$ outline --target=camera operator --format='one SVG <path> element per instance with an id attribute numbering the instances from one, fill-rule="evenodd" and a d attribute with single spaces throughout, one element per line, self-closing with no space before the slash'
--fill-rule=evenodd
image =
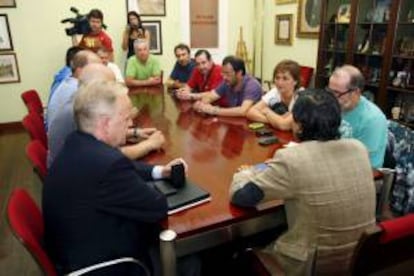
<path id="1" fill-rule="evenodd" d="M 143 27 L 141 19 L 138 13 L 134 11 L 129 11 L 127 17 L 127 25 L 123 34 L 122 49 L 127 52 L 127 59 L 135 54 L 134 49 L 134 41 L 137 39 L 142 39 L 146 40 L 150 43 L 150 32 Z"/>
<path id="2" fill-rule="evenodd" d="M 112 41 L 108 34 L 103 30 L 103 13 L 98 9 L 93 9 L 88 13 L 87 18 L 89 23 L 90 31 L 89 33 L 83 35 L 82 39 L 79 43 L 79 46 L 84 48 L 89 49 L 96 53 L 98 49 L 104 47 L 109 50 L 111 54 L 110 56 L 110 60 L 113 60 L 113 52 Z M 76 41 L 73 41 L 76 46 Z"/>

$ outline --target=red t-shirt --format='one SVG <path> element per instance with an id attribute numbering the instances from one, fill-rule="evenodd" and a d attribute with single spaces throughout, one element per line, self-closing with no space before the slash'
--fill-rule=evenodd
<path id="1" fill-rule="evenodd" d="M 221 83 L 223 79 L 221 73 L 221 66 L 219 65 L 213 64 L 212 68 L 211 69 L 206 78 L 205 80 L 204 77 L 197 68 L 194 69 L 192 73 L 190 78 L 187 83 L 188 86 L 194 90 L 198 92 L 205 92 L 210 91 L 216 88 Z"/>
<path id="2" fill-rule="evenodd" d="M 88 34 L 83 36 L 82 39 L 79 44 L 80 47 L 86 48 L 96 52 L 99 48 L 104 47 L 110 51 L 113 52 L 112 42 L 110 37 L 103 31 L 101 31 L 97 34 Z"/>
<path id="3" fill-rule="evenodd" d="M 223 79 L 221 73 L 221 66 L 214 63 L 212 67 L 205 80 L 204 77 L 197 68 L 194 69 L 189 80 L 188 79 L 187 85 L 194 90 L 198 92 L 206 92 L 211 91 L 217 88 L 221 83 Z M 225 107 L 227 106 L 227 100 L 223 97 L 212 103 L 220 106 Z"/>

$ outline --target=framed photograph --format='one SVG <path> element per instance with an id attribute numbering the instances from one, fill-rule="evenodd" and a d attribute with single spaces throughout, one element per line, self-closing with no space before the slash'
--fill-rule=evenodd
<path id="1" fill-rule="evenodd" d="M 10 54 L 3 53 L 5 54 L 0 54 L 0 84 L 3 83 L 11 83 L 20 82 L 20 77 L 18 68 L 17 59 L 16 55 L 13 53 L 8 53 Z"/>
<path id="2" fill-rule="evenodd" d="M 284 4 L 288 4 L 295 3 L 298 1 L 296 0 L 275 0 L 275 4 L 281 5 Z"/>
<path id="3" fill-rule="evenodd" d="M 304 38 L 318 38 L 319 31 L 320 27 L 321 0 L 298 0 L 299 2 L 298 6 L 297 27 L 297 36 Z"/>
<path id="4" fill-rule="evenodd" d="M 275 16 L 275 44 L 290 45 L 292 45 L 292 14 L 280 14 Z"/>
<path id="5" fill-rule="evenodd" d="M 150 35 L 150 52 L 153 54 L 157 54 L 161 55 L 162 53 L 162 40 L 161 21 L 159 20 L 156 20 L 152 21 L 143 21 L 142 24 L 145 29 L 149 31 Z"/>
<path id="6" fill-rule="evenodd" d="M 8 20 L 8 18 L 6 14 L 0 14 L 0 51 L 9 51 L 13 50 L 13 46 L 11 38 L 10 30 Z"/>
<path id="7" fill-rule="evenodd" d="M 6 8 L 7 6 L 7 8 L 12 7 L 16 7 L 16 3 L 15 0 L 0 0 L 0 8 L 4 8 L 2 7 Z"/>
<path id="8" fill-rule="evenodd" d="M 127 11 L 129 11 L 133 10 L 137 11 L 140 16 L 166 16 L 166 0 L 127 0 Z"/>

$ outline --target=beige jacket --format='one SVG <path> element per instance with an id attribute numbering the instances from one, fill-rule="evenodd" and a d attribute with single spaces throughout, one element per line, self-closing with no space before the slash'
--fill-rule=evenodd
<path id="1" fill-rule="evenodd" d="M 265 194 L 263 201 L 275 199 L 284 199 L 288 225 L 288 231 L 279 237 L 273 247 L 273 252 L 297 261 L 307 262 L 312 251 L 317 248 L 318 264 L 327 264 L 335 262 L 334 269 L 340 270 L 341 262 L 344 269 L 348 265 L 354 248 L 362 232 L 366 229 L 375 225 L 375 188 L 367 150 L 359 141 L 351 139 L 342 139 L 333 141 L 323 142 L 311 141 L 302 143 L 294 147 L 278 150 L 275 154 L 267 169 L 258 173 L 243 171 L 235 174 L 233 180 L 230 191 L 231 195 L 250 181 L 254 182 Z"/>

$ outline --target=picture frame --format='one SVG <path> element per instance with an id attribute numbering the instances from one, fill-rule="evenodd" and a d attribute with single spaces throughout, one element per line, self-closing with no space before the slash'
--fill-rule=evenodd
<path id="1" fill-rule="evenodd" d="M 13 49 L 13 45 L 11 37 L 10 29 L 8 19 L 7 14 L 0 14 L 0 52 L 3 51 L 12 51 Z"/>
<path id="2" fill-rule="evenodd" d="M 290 4 L 295 3 L 298 1 L 296 0 L 275 0 L 275 4 L 279 5 Z"/>
<path id="3" fill-rule="evenodd" d="M 166 16 L 166 0 L 127 0 L 127 11 L 135 10 L 140 16 Z"/>
<path id="4" fill-rule="evenodd" d="M 14 0 L 0 0 L 0 8 L 15 8 L 16 6 L 16 1 Z"/>
<path id="5" fill-rule="evenodd" d="M 20 82 L 20 76 L 18 67 L 17 58 L 15 53 L 0 53 L 0 84 L 5 83 L 13 83 Z"/>
<path id="6" fill-rule="evenodd" d="M 158 55 L 161 55 L 163 51 L 162 50 L 162 38 L 161 21 L 159 20 L 155 20 L 151 21 L 143 21 L 142 24 L 145 29 L 149 31 L 150 35 L 150 53 Z"/>
<path id="7" fill-rule="evenodd" d="M 318 38 L 320 27 L 320 20 L 321 4 L 322 6 L 321 0 L 299 0 L 298 4 L 297 29 L 297 36 L 303 38 Z"/>
<path id="8" fill-rule="evenodd" d="M 288 45 L 292 45 L 292 19 L 293 15 L 291 14 L 277 14 L 279 15 L 275 15 L 275 44 Z"/>

